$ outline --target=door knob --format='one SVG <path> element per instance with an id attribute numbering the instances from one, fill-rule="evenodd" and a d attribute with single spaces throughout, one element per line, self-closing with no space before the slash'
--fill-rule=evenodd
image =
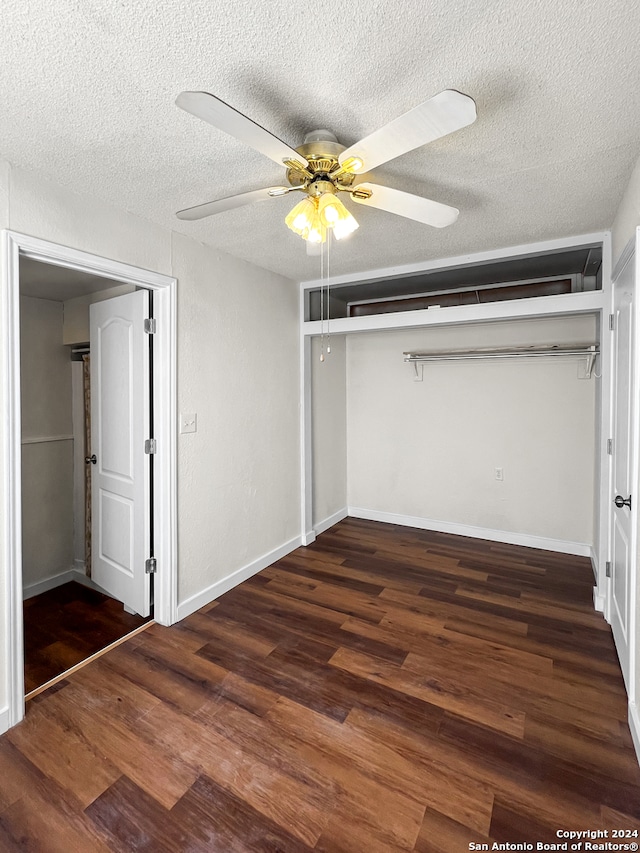
<path id="1" fill-rule="evenodd" d="M 94 466 L 97 462 L 97 458 L 95 454 L 90 455 L 92 456 L 86 456 L 85 459 L 85 463 L 88 464 L 94 464 Z"/>
<path id="2" fill-rule="evenodd" d="M 614 500 L 616 507 L 621 508 L 626 505 L 631 510 L 631 495 L 625 500 L 621 495 L 617 495 Z"/>

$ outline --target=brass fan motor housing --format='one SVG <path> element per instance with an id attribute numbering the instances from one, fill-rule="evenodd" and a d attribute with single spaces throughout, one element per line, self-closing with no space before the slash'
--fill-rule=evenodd
<path id="1" fill-rule="evenodd" d="M 320 184 L 328 184 L 322 191 L 336 192 L 343 189 L 347 190 L 353 182 L 355 174 L 343 173 L 333 179 L 330 173 L 340 170 L 339 154 L 347 148 L 336 141 L 324 138 L 307 141 L 295 149 L 299 153 L 309 162 L 308 170 L 311 174 L 312 178 L 295 168 L 290 167 L 287 171 L 286 177 L 292 187 L 316 187 L 317 189 L 310 189 L 309 194 L 318 196 Z M 328 136 L 333 134 L 325 131 L 315 131 L 307 135 L 307 138 L 323 135 Z"/>

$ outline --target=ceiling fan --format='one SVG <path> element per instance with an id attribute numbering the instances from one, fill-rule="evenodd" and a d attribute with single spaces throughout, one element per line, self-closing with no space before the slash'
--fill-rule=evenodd
<path id="1" fill-rule="evenodd" d="M 416 148 L 452 133 L 474 122 L 477 116 L 474 99 L 455 90 L 444 90 L 348 148 L 340 144 L 329 130 L 317 130 L 307 134 L 302 145 L 293 148 L 218 98 L 206 92 L 183 91 L 176 99 L 177 106 L 243 142 L 286 168 L 287 185 L 271 186 L 212 201 L 179 211 L 177 217 L 184 220 L 195 220 L 255 202 L 299 191 L 306 197 L 292 209 L 285 219 L 286 224 L 310 244 L 324 243 L 330 230 L 337 239 L 349 236 L 359 225 L 337 195 L 346 192 L 356 203 L 383 210 L 439 228 L 455 223 L 459 212 L 456 208 L 409 193 L 367 181 L 355 183 L 358 176 Z"/>

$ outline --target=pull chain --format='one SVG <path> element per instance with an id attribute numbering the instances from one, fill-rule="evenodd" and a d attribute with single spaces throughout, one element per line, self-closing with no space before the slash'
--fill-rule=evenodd
<path id="1" fill-rule="evenodd" d="M 320 289 L 321 313 L 321 347 L 320 362 L 324 362 L 325 357 L 324 354 L 324 290 L 323 286 L 324 270 L 324 256 L 323 247 L 321 243 L 320 263 L 321 269 L 321 285 Z"/>
<path id="2" fill-rule="evenodd" d="M 330 229 L 328 229 L 327 236 L 327 315 L 327 354 L 331 353 L 330 336 L 330 251 L 332 235 Z"/>

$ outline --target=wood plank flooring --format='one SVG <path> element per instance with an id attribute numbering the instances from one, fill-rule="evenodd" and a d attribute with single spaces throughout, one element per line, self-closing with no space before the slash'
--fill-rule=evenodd
<path id="1" fill-rule="evenodd" d="M 471 849 L 470 844 L 558 842 L 558 829 L 640 829 L 640 775 L 627 724 L 627 704 L 610 630 L 592 605 L 592 571 L 586 559 L 351 519 L 346 520 L 171 629 L 154 625 L 28 703 L 27 719 L 0 739 L 0 851 L 103 851 L 165 853 L 264 853 L 268 851 L 342 853 L 454 853 Z"/>
<path id="2" fill-rule="evenodd" d="M 23 605 L 25 658 L 25 692 L 29 693 L 132 631 L 149 620 L 124 611 L 122 604 L 97 591 L 88 588 L 76 582 L 70 582 L 24 601 Z"/>

